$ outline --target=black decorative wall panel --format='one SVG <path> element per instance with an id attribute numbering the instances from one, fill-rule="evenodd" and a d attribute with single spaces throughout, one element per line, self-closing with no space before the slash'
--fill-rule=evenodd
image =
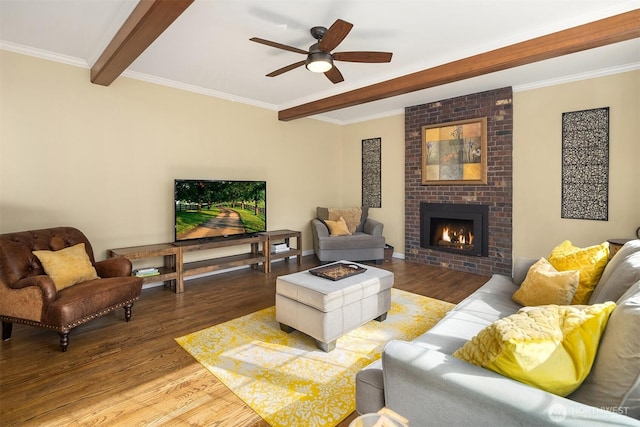
<path id="1" fill-rule="evenodd" d="M 609 135 L 609 107 L 565 113 L 562 116 L 562 196 L 561 217 L 571 219 L 608 220 Z"/>
<path id="2" fill-rule="evenodd" d="M 381 208 L 381 138 L 374 138 L 362 140 L 362 206 L 377 208 Z"/>

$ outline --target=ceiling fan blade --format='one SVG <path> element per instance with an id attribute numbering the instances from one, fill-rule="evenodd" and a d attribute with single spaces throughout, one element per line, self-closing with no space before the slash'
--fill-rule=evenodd
<path id="1" fill-rule="evenodd" d="M 339 19 L 337 19 L 331 27 L 327 31 L 319 43 L 318 48 L 322 51 L 328 53 L 330 52 L 338 46 L 348 34 L 351 30 L 354 25 L 350 23 Z"/>
<path id="2" fill-rule="evenodd" d="M 330 70 L 324 73 L 327 78 L 333 83 L 335 84 L 344 81 L 344 79 L 341 73 L 335 65 L 334 65 Z"/>
<path id="3" fill-rule="evenodd" d="M 294 47 L 271 41 L 256 37 L 254 37 L 249 40 L 251 41 L 269 46 L 289 51 L 293 52 L 307 55 L 309 51 L 307 51 Z"/>
<path id="4" fill-rule="evenodd" d="M 388 52 L 354 51 L 356 52 L 337 52 L 332 54 L 334 60 L 341 61 L 349 62 L 370 63 L 383 63 L 390 62 L 392 57 L 392 53 Z"/>
<path id="5" fill-rule="evenodd" d="M 274 71 L 266 75 L 268 77 L 274 77 L 299 67 L 305 64 L 306 60 L 304 60 L 289 65 Z"/>

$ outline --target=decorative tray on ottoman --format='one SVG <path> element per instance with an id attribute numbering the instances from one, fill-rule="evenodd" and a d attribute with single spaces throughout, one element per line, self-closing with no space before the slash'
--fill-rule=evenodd
<path id="1" fill-rule="evenodd" d="M 334 281 L 340 280 L 355 275 L 365 272 L 367 268 L 360 267 L 359 265 L 348 263 L 336 263 L 330 265 L 309 270 L 309 272 L 313 275 L 324 278 Z"/>

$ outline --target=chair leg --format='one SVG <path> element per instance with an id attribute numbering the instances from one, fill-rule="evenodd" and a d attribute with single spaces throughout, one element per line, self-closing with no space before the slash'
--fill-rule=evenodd
<path id="1" fill-rule="evenodd" d="M 69 342 L 69 335 L 70 331 L 68 330 L 66 331 L 59 332 L 60 340 L 60 347 L 62 352 L 66 352 Z"/>
<path id="2" fill-rule="evenodd" d="M 2 340 L 5 341 L 10 339 L 12 334 L 12 323 L 8 322 L 2 321 Z"/>
<path id="3" fill-rule="evenodd" d="M 133 304 L 129 304 L 124 306 L 125 314 L 125 319 L 128 323 L 130 321 L 132 313 L 132 308 Z"/>

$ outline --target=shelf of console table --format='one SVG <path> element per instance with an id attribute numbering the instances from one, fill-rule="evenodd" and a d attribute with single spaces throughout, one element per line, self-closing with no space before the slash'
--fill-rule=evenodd
<path id="1" fill-rule="evenodd" d="M 107 257 L 123 257 L 132 260 L 138 260 L 147 258 L 164 257 L 164 265 L 157 267 L 160 274 L 156 275 L 143 277 L 143 283 L 160 282 L 158 281 L 169 282 L 170 286 L 175 289 L 182 288 L 182 277 L 180 273 L 182 262 L 182 249 L 169 243 L 158 244 L 112 249 L 107 250 Z"/>
<path id="2" fill-rule="evenodd" d="M 267 258 L 264 267 L 264 272 L 267 273 L 271 271 L 271 261 L 278 259 L 283 259 L 286 261 L 293 256 L 297 257 L 297 264 L 301 266 L 302 247 L 301 232 L 292 230 L 284 229 L 285 230 L 266 231 L 259 234 L 265 238 L 263 245 L 263 250 Z M 283 240 L 289 249 L 289 250 L 281 252 L 271 252 L 271 243 L 282 242 Z M 291 238 L 296 238 L 296 244 L 295 248 L 289 247 Z"/>
<path id="3" fill-rule="evenodd" d="M 148 276 L 143 278 L 143 284 L 164 281 L 169 283 L 176 293 L 184 293 L 184 278 L 187 277 L 240 266 L 251 265 L 255 268 L 259 264 L 263 264 L 263 271 L 267 273 L 267 256 L 264 252 L 266 237 L 259 234 L 255 236 L 239 238 L 232 238 L 216 241 L 172 243 L 155 244 L 107 250 L 107 257 L 122 257 L 132 260 L 137 260 L 164 256 L 164 265 L 159 267 L 159 275 Z M 226 248 L 239 245 L 250 245 L 250 252 L 233 255 L 209 258 L 204 260 L 184 263 L 184 253 L 221 248 Z"/>
<path id="4" fill-rule="evenodd" d="M 243 238 L 197 243 L 190 244 L 181 246 L 183 253 L 190 252 L 250 244 L 252 250 L 248 253 L 212 258 L 200 261 L 189 262 L 183 264 L 182 271 L 183 277 L 191 276 L 239 266 L 251 265 L 255 267 L 259 264 L 263 264 L 264 271 L 267 258 L 264 253 L 264 238 L 258 234 L 258 236 Z M 259 248 L 262 244 L 263 249 Z"/>

